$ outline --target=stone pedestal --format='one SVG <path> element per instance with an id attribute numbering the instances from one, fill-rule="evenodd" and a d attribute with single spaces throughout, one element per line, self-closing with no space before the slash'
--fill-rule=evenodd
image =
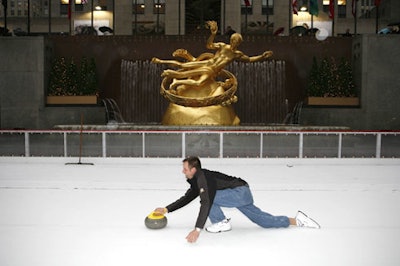
<path id="1" fill-rule="evenodd" d="M 186 107 L 178 105 L 171 103 L 165 113 L 162 122 L 163 125 L 224 125 L 228 126 L 235 125 L 240 125 L 240 118 L 236 115 L 232 105 L 226 106 L 217 105 L 204 107 Z"/>

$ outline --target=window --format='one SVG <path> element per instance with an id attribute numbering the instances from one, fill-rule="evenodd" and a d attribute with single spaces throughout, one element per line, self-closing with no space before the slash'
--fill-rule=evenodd
<path id="1" fill-rule="evenodd" d="M 60 3 L 60 15 L 68 15 L 68 2 L 70 1 L 66 0 L 61 0 Z"/>
<path id="2" fill-rule="evenodd" d="M 361 4 L 360 9 L 362 9 L 358 12 L 360 17 L 365 18 L 371 18 L 371 12 L 375 7 L 375 5 L 374 0 L 361 0 Z"/>
<path id="3" fill-rule="evenodd" d="M 27 14 L 27 6 L 26 8 L 27 2 L 23 1 L 17 1 L 17 16 L 26 16 Z"/>
<path id="4" fill-rule="evenodd" d="M 273 15 L 274 7 L 273 9 L 274 5 L 274 0 L 262 0 L 262 14 L 265 15 L 267 14 L 267 9 L 268 11 L 268 15 Z M 268 3 L 268 8 L 267 6 Z"/>
<path id="5" fill-rule="evenodd" d="M 145 9 L 145 5 L 144 0 L 132 0 L 133 6 L 133 14 L 144 14 Z"/>
<path id="6" fill-rule="evenodd" d="M 34 1 L 31 1 L 31 15 L 34 17 L 39 17 L 43 14 L 39 13 L 41 12 L 41 7 L 38 0 Z"/>
<path id="7" fill-rule="evenodd" d="M 250 15 L 253 13 L 253 0 L 241 0 L 241 14 L 245 14 Z"/>
<path id="8" fill-rule="evenodd" d="M 338 18 L 346 18 L 346 10 L 347 0 L 341 0 L 343 1 L 338 1 Z"/>
<path id="9" fill-rule="evenodd" d="M 76 11 L 80 12 L 84 11 L 84 4 L 87 4 L 89 0 L 75 0 L 73 5 L 74 7 L 74 11 Z M 68 15 L 69 4 L 69 0 L 60 0 L 60 15 Z"/>
<path id="10" fill-rule="evenodd" d="M 309 9 L 309 4 L 308 0 L 297 0 L 297 6 L 298 12 L 310 12 L 308 11 Z"/>
<path id="11" fill-rule="evenodd" d="M 82 12 L 83 10 L 83 4 L 87 4 L 88 0 L 75 0 L 75 11 Z"/>
<path id="12" fill-rule="evenodd" d="M 107 1 L 105 0 L 97 0 L 97 4 L 96 2 L 94 9 L 98 11 L 102 11 L 100 10 L 104 11 L 107 10 Z M 93 1 L 95 0 L 91 0 Z"/>
<path id="13" fill-rule="evenodd" d="M 340 18 L 346 18 L 346 4 L 347 0 L 339 0 L 338 2 L 337 0 L 338 5 L 337 12 L 338 12 L 337 17 Z M 323 11 L 329 14 L 329 0 L 323 0 Z"/>
<path id="14" fill-rule="evenodd" d="M 11 13 L 8 13 L 12 16 L 15 16 L 15 2 L 13 1 L 10 2 L 12 3 L 8 3 L 8 9 L 10 10 L 9 12 Z"/>
<path id="15" fill-rule="evenodd" d="M 156 14 L 165 14 L 165 0 L 152 0 L 154 1 L 153 8 L 153 13 Z"/>

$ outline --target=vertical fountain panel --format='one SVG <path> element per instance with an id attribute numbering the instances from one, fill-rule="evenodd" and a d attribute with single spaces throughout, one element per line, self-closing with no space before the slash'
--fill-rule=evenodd
<path id="1" fill-rule="evenodd" d="M 285 67 L 285 61 L 266 60 L 268 61 L 256 62 L 250 64 L 241 62 L 234 62 L 226 68 L 230 71 L 237 77 L 238 83 L 238 89 L 237 91 L 238 101 L 235 105 L 235 109 L 243 124 L 271 124 L 282 123 L 286 115 L 285 100 L 286 100 Z"/>
<path id="2" fill-rule="evenodd" d="M 160 94 L 161 74 L 163 70 L 163 66 L 151 64 L 149 61 L 138 61 L 122 60 L 121 67 L 121 82 L 120 105 L 121 112 L 126 122 L 143 124 L 144 123 L 159 123 L 168 103 Z"/>
<path id="3" fill-rule="evenodd" d="M 285 68 L 285 61 L 266 60 L 268 61 L 256 62 L 250 64 L 234 61 L 225 68 L 236 76 L 238 84 L 238 88 L 236 94 L 239 100 L 233 106 L 242 123 L 240 124 L 277 124 L 282 123 L 285 118 L 287 112 L 285 103 L 286 99 Z M 163 65 L 153 64 L 149 61 L 138 61 L 122 60 L 121 67 L 121 90 L 120 107 L 122 115 L 126 122 L 143 124 L 150 123 L 160 123 L 163 115 L 169 104 L 167 100 L 160 95 L 161 73 L 165 69 Z"/>

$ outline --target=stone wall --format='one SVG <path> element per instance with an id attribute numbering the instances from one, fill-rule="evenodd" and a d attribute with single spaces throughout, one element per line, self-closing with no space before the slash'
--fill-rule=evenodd
<path id="1" fill-rule="evenodd" d="M 87 107 L 83 106 L 77 107 L 56 107 L 46 106 L 45 99 L 45 89 L 47 85 L 49 68 L 50 64 L 48 63 L 52 53 L 51 44 L 43 37 L 5 37 L 0 39 L 0 129 L 28 129 L 51 128 L 57 124 L 80 124 L 82 114 L 86 123 L 105 124 L 105 119 L 104 107 L 96 106 Z"/>
<path id="2" fill-rule="evenodd" d="M 12 38 L 1 38 L 0 43 L 1 58 L 0 71 L 0 100 L 1 120 L 0 124 L 2 128 L 37 128 L 40 123 L 40 113 L 44 107 L 44 90 L 39 88 L 44 88 L 45 64 L 45 42 L 44 38 L 37 38 L 23 37 L 18 39 Z"/>
<path id="3" fill-rule="evenodd" d="M 400 68 L 400 35 L 361 35 L 356 38 L 353 43 L 353 62 L 355 69 L 356 84 L 360 91 L 361 104 L 360 107 L 354 108 L 334 107 L 336 108 L 316 107 L 304 107 L 301 113 L 300 120 L 301 125 L 340 126 L 347 126 L 354 129 L 371 130 L 400 130 L 400 75 L 397 73 Z"/>

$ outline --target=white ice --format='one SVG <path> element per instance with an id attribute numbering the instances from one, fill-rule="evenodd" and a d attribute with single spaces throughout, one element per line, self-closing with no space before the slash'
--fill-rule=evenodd
<path id="1" fill-rule="evenodd" d="M 202 158 L 203 167 L 242 177 L 250 183 L 257 206 L 271 214 L 294 216 L 299 209 L 321 223 L 322 229 L 289 228 L 285 229 L 264 229 L 253 224 L 236 209 L 223 209 L 231 219 L 233 230 L 225 233 L 215 234 L 203 232 L 195 244 L 186 243 L 185 236 L 193 229 L 199 207 L 197 199 L 186 207 L 167 215 L 168 223 L 166 228 L 159 230 L 149 230 L 144 225 L 144 219 L 154 208 L 167 205 L 182 195 L 189 188 L 181 171 L 181 158 L 83 158 L 81 162 L 95 165 L 65 165 L 79 162 L 77 158 L 19 158 L 1 157 L 0 162 L 0 266 L 79 266 L 188 265 L 270 265 L 367 266 L 400 265 L 400 159 L 228 159 Z"/>

